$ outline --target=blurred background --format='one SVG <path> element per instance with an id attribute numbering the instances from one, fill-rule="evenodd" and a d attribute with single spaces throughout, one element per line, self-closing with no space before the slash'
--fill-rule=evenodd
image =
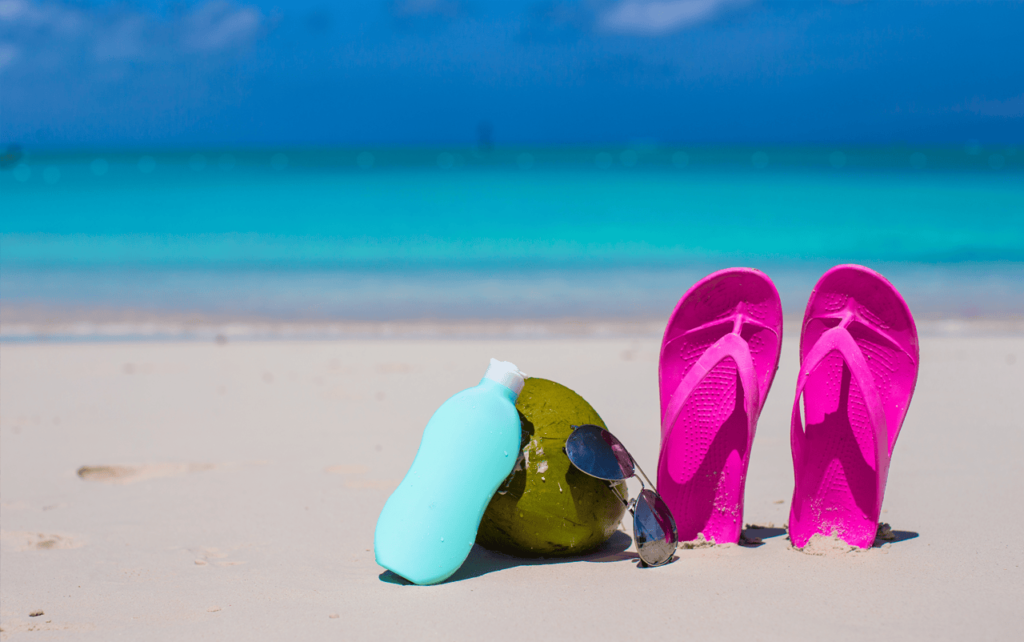
<path id="1" fill-rule="evenodd" d="M 917 317 L 942 322 L 1024 319 L 1024 1 L 602 0 L 423 0 L 123 2 L 0 0 L 0 335 L 4 339 L 280 334 L 283 323 L 308 334 L 341 332 L 352 323 L 600 321 L 661 324 L 684 291 L 708 271 L 739 264 L 763 269 L 777 282 L 787 315 L 798 316 L 818 275 L 835 263 L 858 262 L 882 271 L 904 293 Z"/>

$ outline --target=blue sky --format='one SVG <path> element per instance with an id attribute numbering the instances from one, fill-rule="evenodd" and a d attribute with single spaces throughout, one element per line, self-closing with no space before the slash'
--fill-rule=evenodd
<path id="1" fill-rule="evenodd" d="M 945 144 L 1024 142 L 1024 4 L 1021 0 L 959 1 L 879 0 L 872 2 L 737 0 L 397 0 L 295 1 L 79 2 L 0 0 L 0 143 L 18 142 L 28 147 L 182 147 L 336 145 L 472 145 L 486 122 L 497 145 L 628 144 L 639 141 L 667 144 Z"/>

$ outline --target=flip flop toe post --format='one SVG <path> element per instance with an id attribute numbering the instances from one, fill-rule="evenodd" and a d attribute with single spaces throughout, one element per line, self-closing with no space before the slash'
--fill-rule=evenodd
<path id="1" fill-rule="evenodd" d="M 918 339 L 914 320 L 905 301 L 885 278 L 866 267 L 845 264 L 831 269 L 819 280 L 808 302 L 802 329 L 800 347 L 801 363 L 791 420 L 791 437 L 795 484 L 788 530 L 793 547 L 804 548 L 814 535 L 833 536 L 855 547 L 870 548 L 875 538 L 892 452 L 915 388 L 919 362 Z"/>
<path id="2" fill-rule="evenodd" d="M 766 275 L 751 268 L 734 268 L 713 273 L 697 283 L 683 296 L 669 320 L 662 344 L 659 373 L 662 417 L 658 481 L 659 491 L 676 519 L 680 541 L 694 540 L 700 536 L 717 543 L 737 543 L 742 529 L 744 484 L 757 420 L 777 369 L 782 333 L 782 311 L 777 290 Z"/>

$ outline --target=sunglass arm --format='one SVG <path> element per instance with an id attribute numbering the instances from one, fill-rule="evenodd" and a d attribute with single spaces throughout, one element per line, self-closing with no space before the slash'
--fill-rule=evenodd
<path id="1" fill-rule="evenodd" d="M 637 463 L 635 459 L 633 459 L 633 464 L 636 470 L 639 474 L 637 478 L 641 481 L 641 485 L 645 487 L 643 483 L 645 480 L 647 483 L 655 493 L 658 493 L 655 486 L 646 475 Z M 639 479 L 641 477 L 643 479 Z"/>

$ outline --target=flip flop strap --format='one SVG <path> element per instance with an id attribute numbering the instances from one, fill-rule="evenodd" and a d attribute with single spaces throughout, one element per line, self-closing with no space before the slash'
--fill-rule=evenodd
<path id="1" fill-rule="evenodd" d="M 736 362 L 744 395 L 744 406 L 748 419 L 748 446 L 753 437 L 750 427 L 755 424 L 759 413 L 760 392 L 749 346 L 740 336 L 729 332 L 708 348 L 680 381 L 665 410 L 662 420 L 662 436 L 664 440 L 674 426 L 685 403 L 695 388 L 718 363 L 730 357 Z"/>
<path id="2" fill-rule="evenodd" d="M 875 453 L 874 469 L 878 471 L 881 464 L 887 464 L 892 451 L 888 446 L 888 434 L 884 407 L 873 377 L 862 351 L 846 328 L 838 325 L 822 334 L 802 362 L 798 379 L 791 422 L 791 426 L 794 454 L 800 452 L 796 437 L 805 435 L 800 409 L 800 400 L 811 373 L 833 351 L 838 352 L 846 362 L 861 391 L 871 424 L 875 429 L 875 442 L 870 449 L 861 448 Z"/>

